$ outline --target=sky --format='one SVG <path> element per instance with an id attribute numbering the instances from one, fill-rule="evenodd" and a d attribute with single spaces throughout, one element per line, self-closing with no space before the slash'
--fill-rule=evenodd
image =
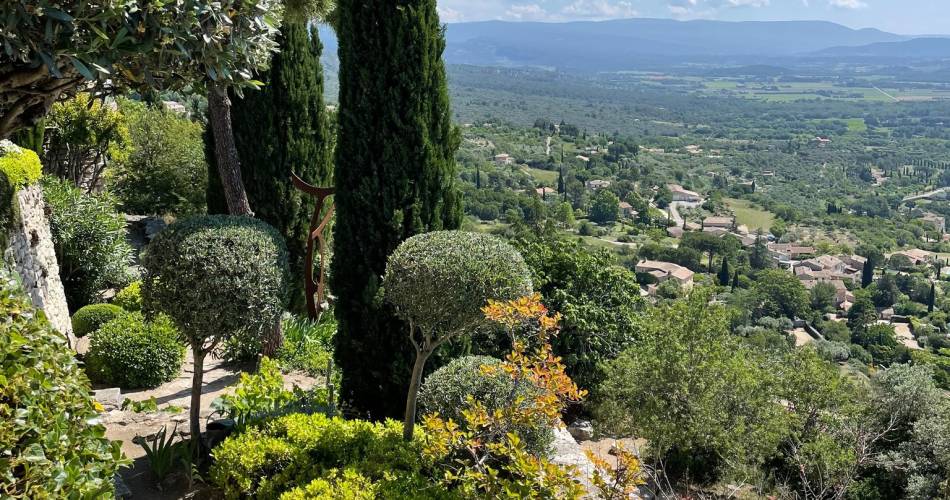
<path id="1" fill-rule="evenodd" d="M 670 18 L 682 20 L 699 19 L 710 19 L 730 21 L 804 20 L 827 20 L 855 28 L 876 28 L 895 33 L 909 35 L 932 34 L 950 34 L 950 0 L 438 0 L 438 6 L 443 23 L 489 20 L 561 22 L 579 20 L 600 20 L 639 17 Z"/>

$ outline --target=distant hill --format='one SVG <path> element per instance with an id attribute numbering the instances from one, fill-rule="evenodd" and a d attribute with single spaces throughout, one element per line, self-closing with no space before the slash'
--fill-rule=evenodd
<path id="1" fill-rule="evenodd" d="M 839 46 L 861 46 L 875 43 L 905 41 L 907 37 L 872 29 L 855 30 L 834 23 L 817 21 L 763 22 L 680 21 L 664 19 L 629 19 L 601 22 L 541 23 L 513 23 L 496 21 L 452 24 L 448 25 L 446 58 L 449 63 L 484 65 L 510 65 L 584 69 L 605 71 L 628 69 L 634 65 L 662 62 L 759 56 L 772 57 L 805 54 Z"/>
<path id="2" fill-rule="evenodd" d="M 950 59 L 950 38 L 918 38 L 910 40 L 897 42 L 886 42 L 876 43 L 854 47 L 833 47 L 816 52 L 815 55 L 823 57 L 897 58 L 922 59 Z"/>

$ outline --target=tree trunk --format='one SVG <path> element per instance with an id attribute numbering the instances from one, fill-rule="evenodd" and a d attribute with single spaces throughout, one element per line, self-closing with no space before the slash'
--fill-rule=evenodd
<path id="1" fill-rule="evenodd" d="M 278 352 L 284 341 L 281 317 L 278 317 L 275 322 L 263 344 L 262 355 L 272 359 L 276 358 Z"/>
<path id="2" fill-rule="evenodd" d="M 209 119 L 213 134 L 215 146 L 215 157 L 222 186 L 228 206 L 230 215 L 253 216 L 241 176 L 240 161 L 234 138 L 230 111 L 231 103 L 227 93 L 227 87 L 219 84 L 212 84 L 208 92 Z"/>
<path id="3" fill-rule="evenodd" d="M 194 369 L 191 395 L 190 412 L 190 429 L 192 441 L 195 450 L 201 450 L 200 435 L 200 409 L 203 380 L 203 362 L 206 354 L 199 344 L 198 346 L 192 346 L 194 360 L 193 369 Z"/>
<path id="4" fill-rule="evenodd" d="M 419 350 L 417 353 L 411 377 L 406 406 L 404 421 L 404 440 L 411 441 L 413 437 L 416 417 L 416 412 L 417 398 L 425 364 L 427 359 L 431 353 L 431 350 Z"/>

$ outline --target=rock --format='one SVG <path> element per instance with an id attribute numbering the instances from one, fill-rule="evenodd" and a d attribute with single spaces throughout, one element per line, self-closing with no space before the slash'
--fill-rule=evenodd
<path id="1" fill-rule="evenodd" d="M 550 458 L 552 463 L 563 466 L 571 466 L 576 467 L 577 476 L 575 477 L 587 491 L 593 491 L 591 479 L 595 467 L 579 445 L 566 429 L 558 427 L 554 430 L 555 438 L 552 445 L 553 451 Z"/>
<path id="2" fill-rule="evenodd" d="M 567 428 L 568 431 L 575 440 L 582 441 L 591 440 L 594 434 L 594 430 L 592 425 L 589 421 L 583 420 L 577 420 Z"/>
<path id="3" fill-rule="evenodd" d="M 95 399 L 101 404 L 108 409 L 110 408 L 108 407 L 117 408 L 122 404 L 121 390 L 118 388 L 109 388 L 107 389 L 95 390 L 93 394 Z"/>
<path id="4" fill-rule="evenodd" d="M 120 475 L 116 473 L 113 478 L 115 493 L 115 497 L 119 499 L 129 499 L 133 498 L 132 492 L 122 479 Z"/>

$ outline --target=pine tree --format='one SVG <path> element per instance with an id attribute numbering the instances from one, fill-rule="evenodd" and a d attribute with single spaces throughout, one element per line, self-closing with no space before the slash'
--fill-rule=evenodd
<path id="1" fill-rule="evenodd" d="M 445 45 L 435 0 L 341 0 L 338 5 L 340 105 L 335 173 L 337 214 L 330 285 L 337 297 L 335 311 L 339 324 L 335 355 L 343 374 L 340 397 L 352 410 L 375 419 L 398 416 L 403 412 L 414 351 L 408 339 L 408 326 L 396 318 L 392 308 L 376 300 L 388 255 L 406 238 L 419 233 L 460 227 L 462 214 L 460 194 L 455 183 L 454 156 L 460 142 L 459 131 L 452 126 L 444 64 L 441 60 Z"/>
<path id="2" fill-rule="evenodd" d="M 720 270 L 718 274 L 718 281 L 721 286 L 726 286 L 729 284 L 731 275 L 727 259 L 723 258 Z"/>
<path id="3" fill-rule="evenodd" d="M 866 259 L 862 271 L 862 288 L 866 288 L 873 282 L 874 272 L 874 267 L 871 259 Z"/>
<path id="4" fill-rule="evenodd" d="M 324 186 L 332 185 L 331 156 L 333 139 L 330 131 L 328 111 L 323 100 L 324 81 L 320 60 L 322 48 L 316 27 L 309 29 L 304 22 L 288 22 L 282 26 L 279 39 L 280 51 L 274 55 L 269 72 L 262 76 L 265 84 L 260 91 L 246 91 L 243 97 L 232 96 L 232 123 L 242 165 L 242 175 L 251 207 L 257 217 L 278 229 L 286 240 L 294 281 L 291 309 L 301 311 L 305 309 L 304 279 L 304 262 L 307 237 L 315 200 L 296 189 L 291 182 L 292 171 L 309 184 Z"/>

